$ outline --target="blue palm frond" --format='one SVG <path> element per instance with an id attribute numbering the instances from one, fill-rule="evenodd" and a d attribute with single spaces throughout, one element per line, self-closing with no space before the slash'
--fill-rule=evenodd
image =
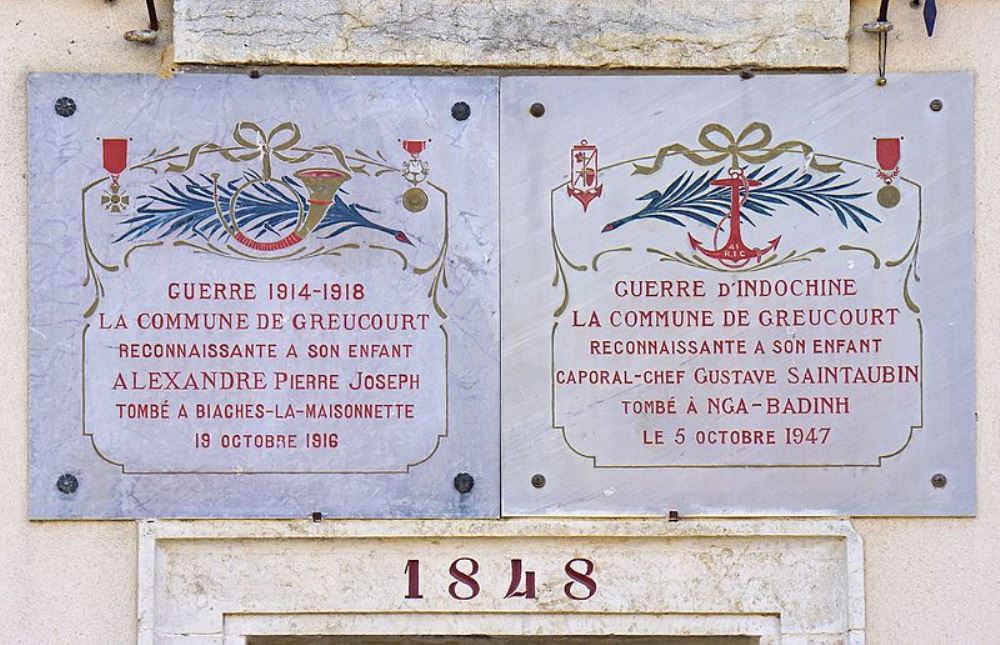
<path id="1" fill-rule="evenodd" d="M 810 173 L 799 174 L 798 168 L 786 172 L 782 167 L 773 168 L 759 167 L 746 174 L 747 178 L 762 182 L 752 190 L 741 211 L 741 221 L 754 227 L 753 216 L 772 216 L 779 205 L 797 206 L 818 217 L 825 212 L 833 214 L 845 229 L 855 226 L 867 233 L 867 222 L 880 222 L 879 218 L 855 202 L 871 194 L 853 188 L 861 179 L 845 180 L 840 174 L 816 178 Z M 699 175 L 694 171 L 682 173 L 673 180 L 664 191 L 653 190 L 636 199 L 647 202 L 637 213 L 611 221 L 603 228 L 603 232 L 609 232 L 631 222 L 646 219 L 654 219 L 685 227 L 692 222 L 714 227 L 730 213 L 730 189 L 725 186 L 714 186 L 710 183 L 724 173 L 721 168 L 713 173 L 705 172 Z"/>
<path id="2" fill-rule="evenodd" d="M 155 186 L 138 198 L 138 206 L 134 215 L 119 222 L 126 228 L 114 241 L 134 241 L 140 239 L 192 238 L 199 237 L 207 241 L 225 239 L 230 235 L 216 215 L 212 177 L 202 174 L 196 178 L 183 174 L 183 181 L 167 181 L 165 185 Z M 285 176 L 281 179 L 294 191 L 295 195 L 264 182 L 257 183 L 240 193 L 235 204 L 235 216 L 240 230 L 256 237 L 267 232 L 277 239 L 289 233 L 297 224 L 300 204 L 307 203 L 307 196 L 301 183 L 293 177 Z M 394 235 L 400 232 L 372 221 L 366 214 L 376 214 L 377 210 L 355 203 L 349 204 L 337 193 L 333 203 L 314 230 L 322 238 L 334 237 L 356 227 L 363 227 Z M 259 179 L 260 175 L 250 170 L 241 178 L 218 185 L 218 201 L 222 211 L 228 215 L 231 198 L 245 181 Z"/>

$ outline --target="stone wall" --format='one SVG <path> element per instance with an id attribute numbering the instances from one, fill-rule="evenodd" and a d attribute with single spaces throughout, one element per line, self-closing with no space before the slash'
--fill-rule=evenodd
<path id="1" fill-rule="evenodd" d="M 700 0 L 614 0 L 606 2 L 571 0 L 510 0 L 479 2 L 456 0 L 249 0 L 177 0 L 175 20 L 177 62 L 220 64 L 309 64 L 457 66 L 717 68 L 751 66 L 759 68 L 847 68 L 849 4 L 848 0 L 727 0 L 719 3 Z"/>

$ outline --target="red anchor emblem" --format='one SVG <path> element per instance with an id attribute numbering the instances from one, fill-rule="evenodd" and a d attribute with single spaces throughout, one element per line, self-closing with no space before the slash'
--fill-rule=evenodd
<path id="1" fill-rule="evenodd" d="M 781 239 L 780 235 L 770 241 L 765 248 L 750 248 L 743 242 L 741 234 L 741 207 L 746 202 L 751 188 L 759 186 L 760 182 L 746 177 L 742 169 L 731 169 L 729 173 L 729 178 L 712 180 L 711 184 L 717 186 L 729 186 L 731 193 L 731 204 L 729 217 L 725 218 L 716 226 L 713 239 L 714 249 L 708 249 L 689 232 L 689 240 L 693 250 L 717 261 L 728 268 L 740 268 L 755 259 L 759 262 L 765 254 L 776 249 Z M 729 221 L 729 232 L 728 239 L 722 247 L 718 247 L 718 238 L 722 225 Z"/>

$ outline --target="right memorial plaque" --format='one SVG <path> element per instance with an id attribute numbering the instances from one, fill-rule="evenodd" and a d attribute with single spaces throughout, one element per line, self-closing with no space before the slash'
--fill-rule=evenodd
<path id="1" fill-rule="evenodd" d="M 883 87 L 867 76 L 673 77 L 509 77 L 501 80 L 501 216 L 502 266 L 503 510 L 505 514 L 626 515 L 967 515 L 975 513 L 974 425 L 972 76 L 966 74 L 896 75 Z"/>

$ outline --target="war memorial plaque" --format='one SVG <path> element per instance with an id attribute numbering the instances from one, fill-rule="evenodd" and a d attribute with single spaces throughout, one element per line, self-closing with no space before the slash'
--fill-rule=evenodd
<path id="1" fill-rule="evenodd" d="M 31 516 L 36 518 L 213 517 L 305 517 L 310 515 L 368 517 L 496 516 L 499 502 L 498 429 L 497 80 L 485 78 L 183 76 L 166 81 L 137 76 L 34 75 L 30 79 L 30 342 Z"/>
<path id="2" fill-rule="evenodd" d="M 972 81 L 964 74 L 896 75 L 886 87 L 859 76 L 659 77 L 264 77 L 192 74 L 165 81 L 136 76 L 34 75 L 29 82 L 31 516 L 35 518 L 226 517 L 441 517 L 554 514 L 565 515 L 963 515 L 975 512 L 972 224 Z"/>
<path id="3" fill-rule="evenodd" d="M 784 515 L 966 515 L 975 511 L 973 307 L 972 82 L 969 74 L 896 75 L 882 88 L 869 76 L 670 77 L 505 78 L 501 81 L 503 500 L 504 514 L 617 515 Z"/>

